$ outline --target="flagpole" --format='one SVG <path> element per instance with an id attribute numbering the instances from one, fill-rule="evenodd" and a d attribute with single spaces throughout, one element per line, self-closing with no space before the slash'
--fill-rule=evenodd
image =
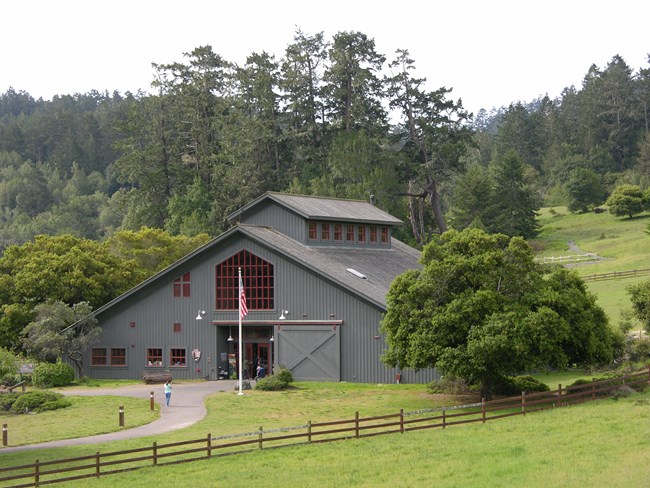
<path id="1" fill-rule="evenodd" d="M 242 333 L 242 287 L 241 268 L 238 268 L 238 295 L 239 311 L 238 315 L 239 319 L 238 325 L 239 329 L 239 341 L 238 346 L 239 362 L 238 380 L 238 384 L 239 390 L 238 395 L 243 395 L 242 388 L 242 380 L 243 370 L 242 366 L 243 362 L 242 347 L 243 338 Z"/>

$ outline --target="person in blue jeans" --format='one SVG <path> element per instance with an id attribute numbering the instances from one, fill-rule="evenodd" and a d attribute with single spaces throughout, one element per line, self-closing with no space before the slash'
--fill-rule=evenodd
<path id="1" fill-rule="evenodd" d="M 169 406 L 172 390 L 172 383 L 170 378 L 164 385 L 164 390 L 166 402 L 166 406 Z"/>

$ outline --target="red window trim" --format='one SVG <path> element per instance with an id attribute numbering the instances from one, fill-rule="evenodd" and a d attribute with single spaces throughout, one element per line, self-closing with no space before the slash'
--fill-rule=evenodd
<path id="1" fill-rule="evenodd" d="M 333 227 L 334 227 L 333 234 L 333 238 L 335 242 L 341 242 L 343 239 L 343 225 L 341 224 L 334 224 Z"/>
<path id="2" fill-rule="evenodd" d="M 111 348 L 110 363 L 111 366 L 123 367 L 127 365 L 127 361 L 126 348 Z M 118 351 L 124 352 L 122 353 L 124 354 L 119 356 L 114 353 Z"/>
<path id="3" fill-rule="evenodd" d="M 365 225 L 358 225 L 357 228 L 357 242 L 360 243 L 365 243 L 366 241 L 366 230 Z"/>
<path id="4" fill-rule="evenodd" d="M 91 355 L 91 366 L 107 366 L 108 363 L 107 360 L 106 348 L 92 348 Z M 103 355 L 99 355 L 95 353 L 98 352 L 103 352 Z M 101 362 L 97 362 L 98 359 L 103 359 L 103 361 Z"/>
<path id="5" fill-rule="evenodd" d="M 389 231 L 388 227 L 381 227 L 381 235 L 380 240 L 381 244 L 388 244 L 389 242 Z"/>
<path id="6" fill-rule="evenodd" d="M 346 224 L 346 242 L 355 242 L 355 232 L 354 225 L 352 224 Z"/>
<path id="7" fill-rule="evenodd" d="M 151 367 L 164 367 L 163 358 L 163 348 L 147 348 L 146 366 Z M 155 354 L 152 352 L 159 352 L 159 354 Z"/>
<path id="8" fill-rule="evenodd" d="M 191 297 L 191 281 L 190 272 L 185 272 L 182 276 L 175 279 L 173 285 L 173 297 Z"/>
<path id="9" fill-rule="evenodd" d="M 169 367 L 187 367 L 187 352 L 186 348 L 170 348 L 170 362 Z M 182 359 L 182 363 L 176 365 L 175 362 L 179 362 L 178 359 Z M 182 352 L 182 354 L 179 353 Z"/>
<path id="10" fill-rule="evenodd" d="M 238 271 L 240 267 L 246 298 L 247 308 L 249 312 L 257 310 L 263 311 L 268 310 L 275 310 L 274 295 L 275 286 L 274 265 L 267 261 L 246 250 L 242 250 L 215 266 L 215 304 L 216 310 L 224 310 L 235 311 L 239 309 L 239 292 Z"/>
<path id="11" fill-rule="evenodd" d="M 329 241 L 330 239 L 330 224 L 328 223 L 321 223 L 321 240 L 324 241 Z"/>
<path id="12" fill-rule="evenodd" d="M 318 240 L 317 239 L 317 224 L 316 222 L 312 222 L 310 221 L 308 225 L 308 239 L 312 241 Z"/>
<path id="13" fill-rule="evenodd" d="M 377 230 L 377 226 L 369 226 L 369 242 L 372 243 L 377 243 L 377 239 L 378 235 Z"/>

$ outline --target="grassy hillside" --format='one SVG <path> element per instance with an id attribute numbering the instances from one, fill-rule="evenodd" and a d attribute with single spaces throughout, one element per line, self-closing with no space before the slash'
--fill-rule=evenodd
<path id="1" fill-rule="evenodd" d="M 582 276 L 650 268 L 650 236 L 646 232 L 650 223 L 650 213 L 645 213 L 631 219 L 616 217 L 607 212 L 599 214 L 592 213 L 572 214 L 563 207 L 543 208 L 540 217 L 542 228 L 541 233 L 531 244 L 541 257 L 558 256 L 587 253 L 595 253 L 601 258 L 597 261 L 576 265 L 574 269 Z M 588 282 L 588 287 L 598 298 L 598 302 L 606 311 L 613 325 L 618 325 L 623 311 L 631 307 L 625 288 L 631 284 L 650 279 L 650 273 L 640 277 L 594 282 Z M 640 328 L 640 324 L 636 321 L 634 328 Z M 575 243 L 573 249 L 568 243 Z"/>

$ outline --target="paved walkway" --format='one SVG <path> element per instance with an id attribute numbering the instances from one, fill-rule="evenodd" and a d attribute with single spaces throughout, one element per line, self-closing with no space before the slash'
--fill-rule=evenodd
<path id="1" fill-rule="evenodd" d="M 59 390 L 66 395 L 73 395 L 90 396 L 107 395 L 126 396 L 140 398 L 150 398 L 150 393 L 154 391 L 154 400 L 161 405 L 161 413 L 160 418 L 148 424 L 133 428 L 114 432 L 86 437 L 60 440 L 43 443 L 11 447 L 0 447 L 0 454 L 38 448 L 50 448 L 83 444 L 92 444 L 147 436 L 169 432 L 187 427 L 203 419 L 207 413 L 205 402 L 206 396 L 218 392 L 233 390 L 237 384 L 235 380 L 203 381 L 202 382 L 174 383 L 170 406 L 166 407 L 162 384 L 148 385 L 133 385 L 117 388 L 84 388 Z"/>

